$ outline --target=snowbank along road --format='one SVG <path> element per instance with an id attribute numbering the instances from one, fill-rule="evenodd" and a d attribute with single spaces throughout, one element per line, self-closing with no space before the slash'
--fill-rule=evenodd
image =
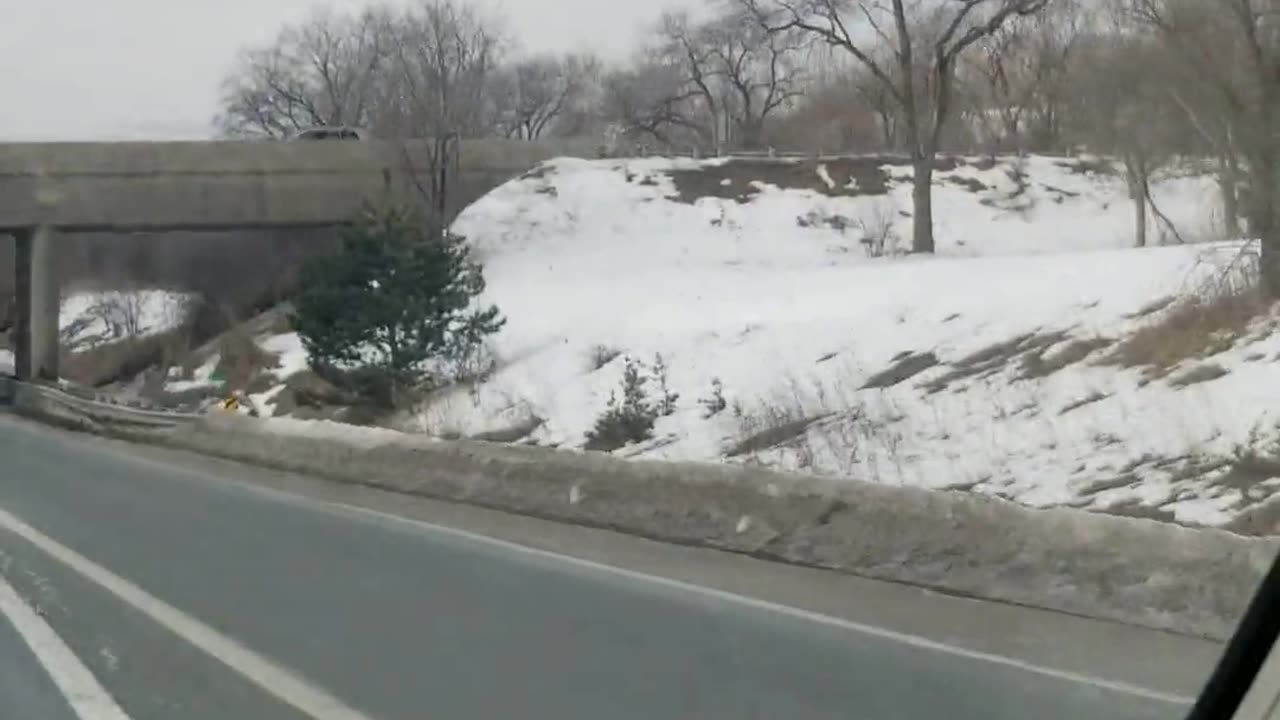
<path id="1" fill-rule="evenodd" d="M 479 510 L 310 481 L 164 450 L 69 435 L 0 414 L 0 453 L 7 459 L 0 494 L 0 685 L 6 716 L 49 718 L 420 718 L 424 717 L 671 718 L 1027 717 L 1166 718 L 1181 712 L 1217 657 L 1215 643 L 1062 615 L 930 594 L 919 590 Z"/>

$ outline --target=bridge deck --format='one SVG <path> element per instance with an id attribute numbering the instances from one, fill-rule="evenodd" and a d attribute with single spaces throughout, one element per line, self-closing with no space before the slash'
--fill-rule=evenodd
<path id="1" fill-rule="evenodd" d="M 224 141 L 218 142 L 46 143 L 0 144 L 0 229 L 45 225 L 72 231 L 211 229 L 321 226 L 348 220 L 366 199 L 417 197 L 431 170 L 431 142 L 308 142 Z M 459 147 L 460 185 L 469 202 L 500 183 L 554 156 L 592 156 L 595 146 L 583 141 L 529 142 L 487 139 L 462 142 Z"/>

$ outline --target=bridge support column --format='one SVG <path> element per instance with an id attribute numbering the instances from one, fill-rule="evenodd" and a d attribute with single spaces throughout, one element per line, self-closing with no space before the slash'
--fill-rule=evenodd
<path id="1" fill-rule="evenodd" d="M 15 373 L 20 380 L 54 380 L 58 379 L 60 286 L 58 280 L 53 231 L 45 228 L 27 228 L 17 232 L 15 246 L 16 290 L 16 320 L 14 329 Z"/>

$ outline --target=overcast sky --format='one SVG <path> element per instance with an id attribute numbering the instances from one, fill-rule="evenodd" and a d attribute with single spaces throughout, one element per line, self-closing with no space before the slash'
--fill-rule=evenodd
<path id="1" fill-rule="evenodd" d="M 205 136 L 216 107 L 219 82 L 233 62 L 239 47 L 269 40 L 283 24 L 306 17 L 313 8 L 360 9 L 366 0 L 0 0 L 0 141 L 35 140 L 179 139 Z M 607 57 L 622 57 L 639 40 L 645 25 L 657 19 L 663 8 L 691 4 L 693 0 L 462 0 L 495 9 L 526 48 L 531 50 L 589 48 Z"/>

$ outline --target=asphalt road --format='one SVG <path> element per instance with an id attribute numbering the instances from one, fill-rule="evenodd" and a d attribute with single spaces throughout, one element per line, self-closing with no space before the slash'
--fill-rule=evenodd
<path id="1" fill-rule="evenodd" d="M 635 718 L 760 719 L 859 718 L 1178 718 L 1217 654 L 1211 643 L 1031 610 L 945 597 L 905 588 L 470 509 L 332 487 L 294 478 L 263 479 L 261 471 L 55 432 L 0 413 L 0 581 L 18 593 L 98 682 L 106 701 L 134 720 L 181 718 Z M 55 681 L 60 671 L 19 637 L 9 619 L 0 618 L 0 717 L 77 717 Z M 348 502 L 417 519 L 406 521 L 348 506 Z M 496 543 L 455 529 L 507 537 Z"/>

